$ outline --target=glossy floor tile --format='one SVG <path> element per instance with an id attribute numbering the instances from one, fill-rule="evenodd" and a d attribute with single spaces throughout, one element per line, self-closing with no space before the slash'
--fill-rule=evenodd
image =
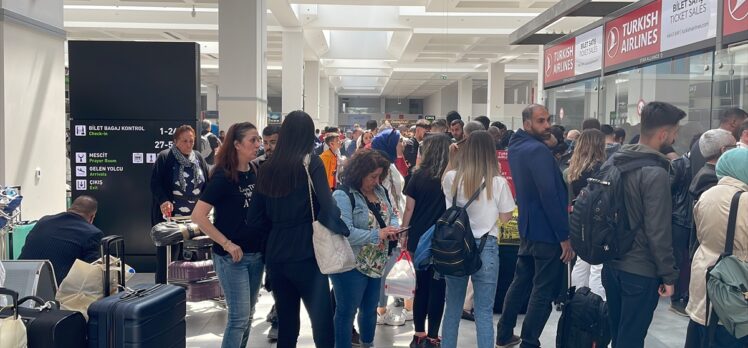
<path id="1" fill-rule="evenodd" d="M 226 321 L 226 313 L 221 304 L 211 301 L 188 303 L 187 332 L 189 348 L 205 348 L 220 347 L 222 334 Z M 650 348 L 683 348 L 688 320 L 669 311 L 669 300 L 662 299 L 657 309 L 644 346 Z M 266 338 L 270 325 L 265 319 L 273 304 L 272 296 L 268 293 L 263 291 L 257 305 L 255 317 L 253 321 L 250 339 L 247 348 L 276 348 Z M 407 347 L 412 337 L 413 327 L 411 322 L 407 322 L 405 326 L 398 327 L 378 326 L 374 343 L 377 348 Z M 541 337 L 541 343 L 543 347 L 555 347 L 555 334 L 560 312 L 554 310 Z M 463 320 L 460 327 L 459 347 L 475 347 L 475 327 L 473 323 Z M 302 308 L 301 319 L 301 329 L 298 347 L 314 347 L 311 334 L 311 328 L 308 317 Z M 153 282 L 153 276 L 149 274 L 138 274 L 131 283 L 140 283 Z M 515 333 L 520 333 L 522 317 L 521 315 Z M 494 315 L 494 323 L 498 322 L 500 315 Z"/>

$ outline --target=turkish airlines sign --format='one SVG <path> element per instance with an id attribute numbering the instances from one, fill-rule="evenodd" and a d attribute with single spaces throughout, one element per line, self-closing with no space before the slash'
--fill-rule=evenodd
<path id="1" fill-rule="evenodd" d="M 545 50 L 544 67 L 544 80 L 546 84 L 555 81 L 574 76 L 575 62 L 574 55 L 575 53 L 574 38 L 572 38 Z"/>
<path id="2" fill-rule="evenodd" d="M 546 48 L 544 52 L 544 78 L 545 84 L 593 72 L 601 69 L 602 63 L 602 27 L 599 27 L 575 37 L 553 46 Z"/>
<path id="3" fill-rule="evenodd" d="M 620 17 L 610 21 L 605 26 L 605 68 L 632 61 L 642 63 L 661 58 L 660 53 L 716 37 L 717 11 L 718 7 L 717 0 L 658 0 L 630 12 Z"/>
<path id="4" fill-rule="evenodd" d="M 748 31 L 748 0 L 724 0 L 723 27 L 723 35 L 726 36 L 742 32 Z"/>

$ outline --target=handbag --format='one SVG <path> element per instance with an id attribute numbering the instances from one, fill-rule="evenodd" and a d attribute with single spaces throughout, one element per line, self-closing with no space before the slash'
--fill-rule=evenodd
<path id="1" fill-rule="evenodd" d="M 708 339 L 704 342 L 712 342 L 718 322 L 722 324 L 726 330 L 737 339 L 744 343 L 743 339 L 748 341 L 748 262 L 743 261 L 733 255 L 735 232 L 740 197 L 743 191 L 738 191 L 732 198 L 727 227 L 727 231 L 724 251 L 716 262 L 714 266 L 708 268 L 706 277 L 707 287 L 706 303 L 707 313 L 706 323 L 708 328 Z"/>
<path id="2" fill-rule="evenodd" d="M 406 250 L 403 250 L 397 260 L 395 264 L 385 279 L 385 286 L 384 291 L 386 296 L 390 296 L 398 298 L 408 299 L 415 297 L 416 283 L 416 279 L 415 272 L 410 255 Z"/>
<path id="3" fill-rule="evenodd" d="M 110 293 L 105 295 L 102 286 L 104 278 L 105 268 L 103 260 L 99 259 L 90 264 L 81 260 L 76 259 L 68 274 L 61 283 L 55 298 L 60 304 L 61 309 L 66 310 L 77 311 L 83 314 L 87 318 L 88 307 L 94 302 L 104 297 L 116 293 L 119 286 L 118 274 L 120 270 L 119 266 L 120 260 L 112 256 L 112 262 L 110 278 L 110 284 L 116 284 L 111 287 Z M 134 275 L 134 270 L 126 264 L 126 278 L 129 279 Z"/>
<path id="4" fill-rule="evenodd" d="M 431 265 L 431 259 L 432 255 L 431 248 L 431 244 L 435 228 L 435 225 L 433 225 L 420 237 L 414 256 L 414 266 L 417 271 L 426 271 Z"/>
<path id="5" fill-rule="evenodd" d="M 317 220 L 314 211 L 313 193 L 314 189 L 309 169 L 310 155 L 306 155 L 304 159 L 304 166 L 308 181 L 310 203 L 313 223 L 312 222 L 313 234 L 313 246 L 316 261 L 322 274 L 333 274 L 346 272 L 356 268 L 356 260 L 350 245 L 346 237 L 335 233 L 331 231 Z"/>
<path id="6" fill-rule="evenodd" d="M 27 348 L 27 333 L 26 328 L 22 320 L 18 314 L 18 293 L 9 289 L 4 288 L 0 288 L 0 295 L 6 295 L 12 298 L 12 304 L 13 315 L 0 319 L 0 348 Z"/>

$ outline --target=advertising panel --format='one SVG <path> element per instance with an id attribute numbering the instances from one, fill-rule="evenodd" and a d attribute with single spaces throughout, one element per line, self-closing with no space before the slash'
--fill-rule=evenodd
<path id="1" fill-rule="evenodd" d="M 603 27 L 598 27 L 578 36 L 575 39 L 575 75 L 580 75 L 593 72 L 601 69 L 602 65 L 603 35 Z"/>
<path id="2" fill-rule="evenodd" d="M 602 31 L 602 27 L 596 28 L 552 46 L 546 48 L 544 52 L 544 79 L 545 85 L 569 82 L 577 79 L 582 75 L 592 73 L 601 69 L 602 65 L 602 50 L 603 44 Z"/>
<path id="3" fill-rule="evenodd" d="M 640 64 L 679 54 L 689 49 L 685 47 L 716 38 L 718 0 L 658 0 L 613 19 L 606 23 L 604 32 L 605 46 L 605 67 L 608 68 L 629 63 Z"/>
<path id="4" fill-rule="evenodd" d="M 574 76 L 575 62 L 574 58 L 575 50 L 575 39 L 572 38 L 557 45 L 555 45 L 545 50 L 544 67 L 544 80 L 546 84 L 551 82 L 560 80 Z"/>
<path id="5" fill-rule="evenodd" d="M 665 51 L 688 45 L 708 38 L 712 38 L 716 37 L 718 2 L 717 0 L 663 0 L 662 7 L 662 36 L 661 51 Z"/>
<path id="6" fill-rule="evenodd" d="M 656 1 L 608 22 L 605 26 L 605 67 L 607 67 L 649 56 L 656 55 L 660 52 L 661 28 L 661 1 Z"/>
<path id="7" fill-rule="evenodd" d="M 748 0 L 724 0 L 723 16 L 723 35 L 727 36 L 743 32 L 748 32 Z"/>

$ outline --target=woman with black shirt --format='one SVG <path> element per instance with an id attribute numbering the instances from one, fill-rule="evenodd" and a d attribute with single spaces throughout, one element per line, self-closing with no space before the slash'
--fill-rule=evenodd
<path id="1" fill-rule="evenodd" d="M 174 145 L 169 149 L 163 150 L 158 156 L 153 168 L 150 186 L 153 198 L 151 219 L 154 226 L 159 223 L 165 221 L 165 217 L 173 217 L 190 216 L 197 201 L 205 187 L 208 177 L 208 170 L 206 162 L 200 154 L 194 149 L 196 134 L 194 129 L 188 125 L 183 125 L 176 129 L 173 136 Z M 167 279 L 166 270 L 166 246 L 159 246 L 157 250 L 157 258 L 156 283 L 166 283 Z"/>
<path id="2" fill-rule="evenodd" d="M 567 180 L 571 185 L 572 199 L 576 198 L 584 187 L 587 186 L 587 179 L 592 177 L 599 170 L 601 166 L 607 159 L 605 137 L 604 133 L 596 129 L 587 129 L 582 132 L 578 139 L 572 156 L 569 162 L 569 166 L 567 174 Z M 604 299 L 606 298 L 604 289 L 601 282 L 601 275 L 602 265 L 591 265 L 578 257 L 572 272 L 572 285 L 578 288 L 585 286 L 590 288 L 592 292 L 599 295 Z"/>
<path id="3" fill-rule="evenodd" d="M 414 255 L 421 236 L 432 226 L 445 211 L 445 197 L 441 187 L 441 179 L 449 160 L 449 148 L 452 140 L 445 134 L 437 134 L 424 139 L 420 146 L 421 156 L 421 161 L 405 190 L 406 202 L 403 220 L 403 226 L 410 226 L 407 238 L 407 250 Z M 439 347 L 440 342 L 438 334 L 444 309 L 446 285 L 444 279 L 435 275 L 433 269 L 423 271 L 416 271 L 416 278 L 417 283 L 414 304 L 414 316 L 415 334 L 409 347 Z M 428 333 L 425 329 L 425 323 L 428 315 L 429 322 Z"/>
<path id="4" fill-rule="evenodd" d="M 196 206 L 191 219 L 214 241 L 213 250 L 213 259 L 216 272 L 225 294 L 228 311 L 228 322 L 223 336 L 222 348 L 245 347 L 249 337 L 252 313 L 257 300 L 263 274 L 262 241 L 262 234 L 247 225 L 246 216 L 256 183 L 256 169 L 250 165 L 260 146 L 260 140 L 256 127 L 248 122 L 231 125 L 227 132 L 225 140 L 216 157 L 216 163 L 207 186 Z M 214 224 L 209 220 L 208 215 L 214 209 Z"/>
<path id="5" fill-rule="evenodd" d="M 265 257 L 269 279 L 272 284 L 279 323 L 277 348 L 296 347 L 300 325 L 300 300 L 304 303 L 311 320 L 315 345 L 319 348 L 334 347 L 333 314 L 328 277 L 320 272 L 314 253 L 312 238 L 312 225 L 313 219 L 310 204 L 310 195 L 304 161 L 314 149 L 314 124 L 309 115 L 302 111 L 295 111 L 288 114 L 283 122 L 274 154 L 260 169 L 255 193 L 248 214 L 249 227 L 264 231 L 267 239 Z M 314 189 L 313 195 L 313 207 L 318 221 L 335 233 L 348 236 L 350 232 L 340 216 L 340 212 L 330 192 L 323 163 L 318 156 L 312 155 L 308 167 Z"/>

